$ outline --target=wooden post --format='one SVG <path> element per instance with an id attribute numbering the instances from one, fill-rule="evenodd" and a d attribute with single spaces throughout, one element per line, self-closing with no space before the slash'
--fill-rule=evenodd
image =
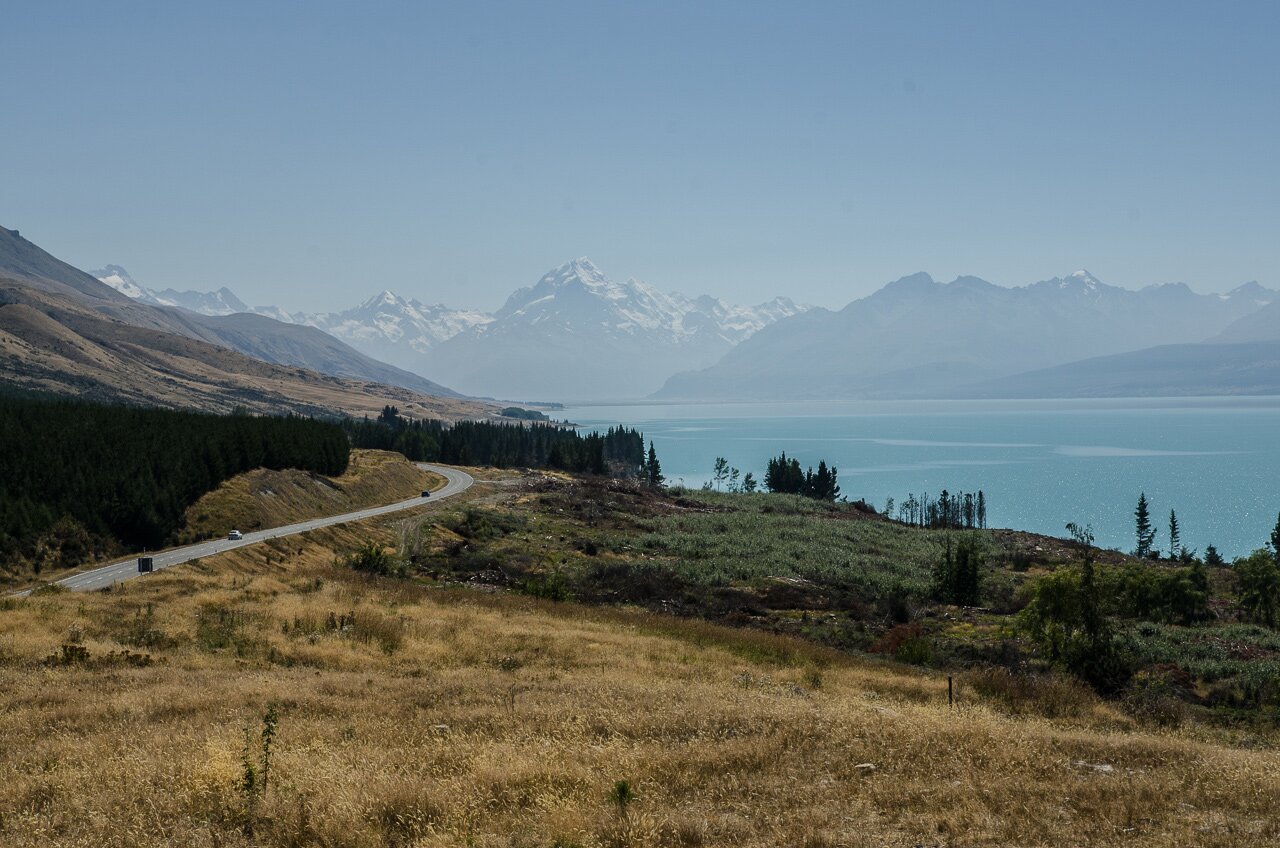
<path id="1" fill-rule="evenodd" d="M 953 678 L 949 674 L 948 679 L 948 703 L 949 707 L 953 706 L 954 702 L 953 687 Z"/>

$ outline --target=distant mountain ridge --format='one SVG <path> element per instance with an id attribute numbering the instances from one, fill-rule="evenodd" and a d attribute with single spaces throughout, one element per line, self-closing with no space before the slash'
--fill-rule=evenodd
<path id="1" fill-rule="evenodd" d="M 158 306 L 178 307 L 205 315 L 216 316 L 253 311 L 225 286 L 212 293 L 167 289 L 156 291 L 143 287 L 134 280 L 125 269 L 117 265 L 110 265 L 104 268 L 89 273 L 122 294 L 145 303 Z"/>
<path id="2" fill-rule="evenodd" d="M 373 357 L 411 371 L 439 376 L 446 384 L 467 386 L 466 392 L 515 399 L 640 397 L 657 388 L 674 370 L 711 364 L 727 350 L 775 320 L 802 312 L 807 308 L 781 297 L 753 307 L 732 305 L 708 296 L 692 298 L 676 293 L 664 293 L 640 281 L 612 282 L 585 256 L 546 273 L 535 285 L 516 290 L 495 314 L 431 305 L 384 290 L 353 309 L 335 313 L 289 313 L 272 306 L 249 307 L 226 287 L 210 294 L 149 289 L 136 282 L 122 266 L 110 265 L 95 273 L 104 282 L 131 298 L 158 305 L 175 306 L 213 317 L 241 311 L 320 329 Z"/>
<path id="3" fill-rule="evenodd" d="M 379 362 L 315 328 L 284 324 L 259 316 L 237 313 L 215 316 L 143 301 L 144 291 L 120 268 L 111 269 L 114 287 L 52 256 L 13 230 L 0 228 L 0 310 L 4 310 L 0 339 L 9 358 L 0 363 L 0 371 L 9 381 L 35 388 L 83 392 L 135 401 L 222 409 L 241 404 L 257 409 L 356 410 L 381 409 L 375 399 L 380 395 L 405 405 L 452 414 L 458 394 L 416 374 Z M 130 298 L 116 287 L 138 295 Z"/>
<path id="4" fill-rule="evenodd" d="M 1174 343 L 1199 342 L 1280 298 L 1278 294 L 1251 282 L 1224 294 L 1197 294 L 1184 284 L 1174 283 L 1131 290 L 1104 284 L 1086 270 L 1024 286 L 1005 288 L 973 276 L 939 284 L 924 272 L 901 278 L 837 311 L 815 310 L 779 321 L 741 343 L 710 368 L 674 375 L 654 397 L 667 399 L 765 399 L 951 396 L 962 386 L 1091 357 Z"/>
<path id="5" fill-rule="evenodd" d="M 955 396 L 969 398 L 1176 397 L 1238 395 L 1280 395 L 1280 341 L 1252 341 L 1239 343 L 1198 343 L 1163 345 L 1130 352 L 1091 358 L 956 388 Z"/>
<path id="6" fill-rule="evenodd" d="M 1211 341 L 1221 343 L 1273 342 L 1280 342 L 1280 300 L 1276 300 L 1264 306 L 1256 312 L 1245 316 L 1232 323 Z"/>

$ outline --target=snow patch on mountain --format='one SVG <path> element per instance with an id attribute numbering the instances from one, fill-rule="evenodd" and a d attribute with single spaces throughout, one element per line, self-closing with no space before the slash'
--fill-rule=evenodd
<path id="1" fill-rule="evenodd" d="M 122 294 L 133 299 L 139 299 L 146 300 L 146 290 L 135 281 L 123 267 L 116 265 L 109 265 L 104 268 L 90 272 L 93 276 Z"/>
<path id="2" fill-rule="evenodd" d="M 509 325 L 548 325 L 569 332 L 581 332 L 591 328 L 636 337 L 648 337 L 657 342 L 677 345 L 712 334 L 733 345 L 772 322 L 808 309 L 783 296 L 753 307 L 732 305 L 707 295 L 691 298 L 676 292 L 667 293 L 634 278 L 621 282 L 611 281 L 586 257 L 580 257 L 546 273 L 535 285 L 517 290 L 494 316 L 495 321 L 486 331 L 497 332 Z"/>
<path id="3" fill-rule="evenodd" d="M 473 327 L 493 321 L 493 316 L 479 311 L 453 309 L 442 304 L 425 304 L 415 299 L 407 299 L 385 290 L 352 309 L 338 313 L 306 316 L 305 322 L 324 330 L 359 347 L 358 343 L 403 344 L 418 353 L 425 353 L 437 344 Z"/>

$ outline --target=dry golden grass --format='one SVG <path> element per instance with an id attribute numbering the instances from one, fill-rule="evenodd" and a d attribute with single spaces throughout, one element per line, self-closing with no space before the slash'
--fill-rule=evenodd
<path id="1" fill-rule="evenodd" d="M 425 489 L 437 489 L 445 483 L 441 476 L 422 470 L 396 452 L 354 449 L 351 453 L 349 469 L 342 476 L 332 478 L 294 469 L 275 471 L 260 469 L 237 476 L 201 498 L 186 511 L 186 524 L 178 539 L 179 544 L 224 535 L 231 527 L 247 531 L 279 526 L 316 517 L 338 514 L 412 497 Z"/>
<path id="2" fill-rule="evenodd" d="M 389 543 L 397 530 L 391 522 L 338 528 L 241 550 L 91 595 L 49 594 L 0 601 L 0 845 L 538 846 L 1265 845 L 1280 839 L 1280 755 L 1138 728 L 1102 703 L 1086 698 L 1063 720 L 1010 716 L 962 685 L 958 707 L 947 708 L 944 678 L 848 658 L 789 639 L 628 611 L 549 604 L 520 597 L 364 579 L 334 567 L 335 555 L 372 537 Z M 239 787 L 246 726 L 256 734 L 272 703 L 280 719 L 266 798 L 251 802 Z M 88 649 L 88 663 L 43 663 L 71 639 Z M 629 780 L 637 798 L 622 810 L 608 798 L 617 780 Z M 149 653 L 155 664 L 135 668 L 117 652 Z"/>

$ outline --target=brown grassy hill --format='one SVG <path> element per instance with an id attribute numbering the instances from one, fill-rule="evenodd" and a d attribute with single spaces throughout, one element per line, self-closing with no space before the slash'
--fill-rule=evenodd
<path id="1" fill-rule="evenodd" d="M 444 483 L 439 475 L 421 469 L 398 453 L 358 449 L 352 451 L 348 471 L 335 479 L 295 469 L 277 471 L 260 469 L 235 477 L 201 498 L 187 510 L 186 525 L 175 540 L 180 545 L 225 534 L 231 528 L 249 531 L 279 526 L 316 517 L 339 514 L 412 497 L 424 490 L 437 488 Z"/>
<path id="2" fill-rule="evenodd" d="M 895 665 L 858 659 L 782 637 L 630 610 L 588 608 L 521 597 L 366 578 L 335 565 L 335 557 L 373 538 L 390 543 L 399 520 L 383 519 L 231 552 L 100 593 L 0 600 L 0 739 L 0 841 L 6 845 L 439 846 L 960 846 L 1258 846 L 1279 840 L 1280 755 L 1265 743 L 1146 726 L 1081 691 L 1057 692 L 1058 718 L 1017 717 L 958 678 L 957 705 L 947 707 L 945 677 Z M 263 718 L 272 706 L 277 717 L 265 791 L 246 790 L 247 765 L 261 786 Z"/>
<path id="3" fill-rule="evenodd" d="M 303 369 L 269 364 L 214 344 L 114 320 L 67 297 L 35 289 L 19 280 L 0 280 L 0 380 L 28 389 L 75 394 L 81 397 L 223 412 L 242 407 L 258 412 L 377 414 L 385 404 L 394 404 L 415 417 L 465 418 L 491 415 L 491 406 L 480 402 L 420 394 L 403 388 L 326 375 Z"/>
<path id="4" fill-rule="evenodd" d="M 248 314 L 206 316 L 175 308 L 153 306 L 132 300 L 88 274 L 56 258 L 14 231 L 0 227 L 0 278 L 90 310 L 93 314 L 140 328 L 161 331 L 225 347 L 258 360 L 287 367 L 298 367 L 337 377 L 401 387 L 422 395 L 460 397 L 456 392 L 423 377 L 368 357 L 341 341 L 313 327 L 283 323 L 264 316 Z"/>

